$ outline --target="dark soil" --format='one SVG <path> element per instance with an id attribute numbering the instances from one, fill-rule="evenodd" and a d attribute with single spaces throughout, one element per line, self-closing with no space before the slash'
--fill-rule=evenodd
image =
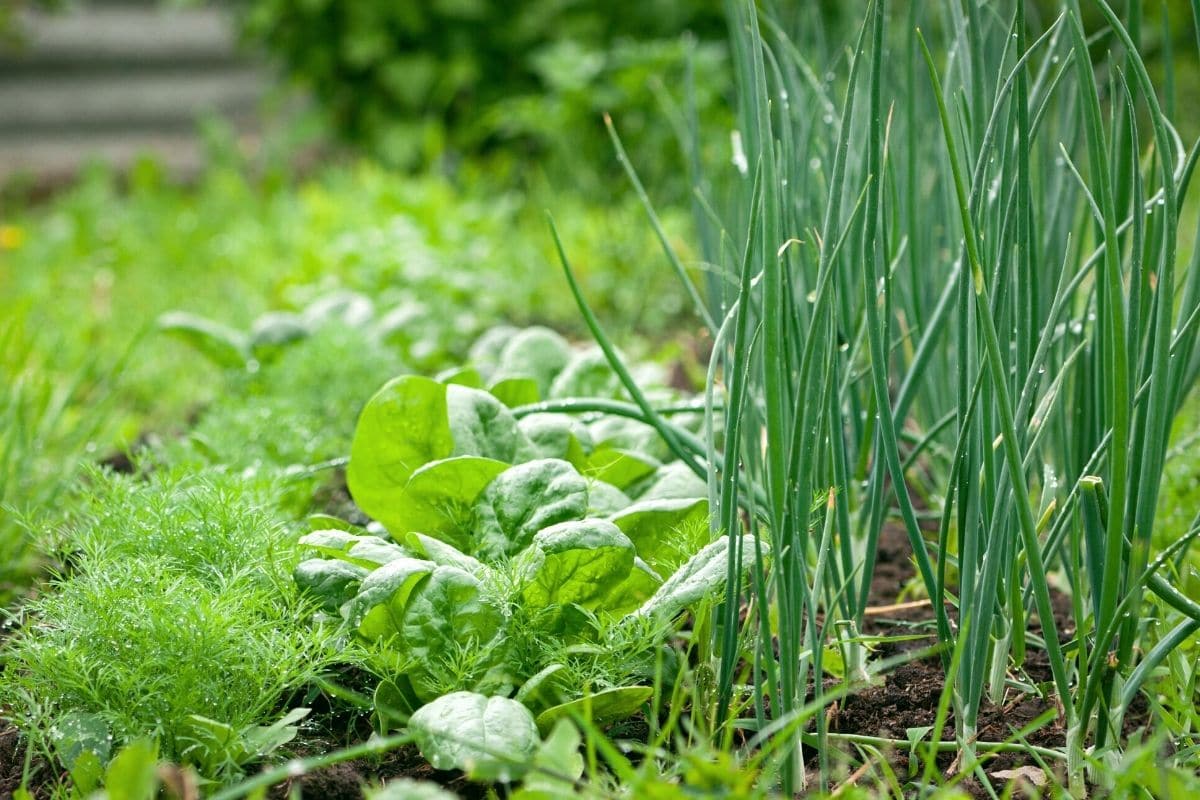
<path id="1" fill-rule="evenodd" d="M 27 749 L 16 727 L 7 724 L 0 732 L 0 800 L 9 800 L 17 789 L 21 787 L 26 774 Z M 50 786 L 58 777 L 44 760 L 35 756 L 30 759 L 29 770 L 30 779 L 29 788 L 35 798 L 41 799 L 50 797 Z"/>
<path id="2" fill-rule="evenodd" d="M 905 741 L 907 729 L 933 726 L 944 684 L 942 668 L 936 660 L 917 660 L 905 664 L 888 674 L 883 684 L 869 688 L 844 700 L 831 716 L 831 731 L 864 734 Z M 1006 706 L 998 707 L 985 700 L 980 712 L 978 739 L 982 742 L 1003 742 L 1012 740 L 1014 732 L 1029 724 L 1049 708 L 1047 702 L 1037 696 L 1021 695 L 1012 698 Z M 1030 744 L 1047 747 L 1062 747 L 1065 742 L 1065 730 L 1055 721 L 1034 731 L 1026 740 Z M 988 774 L 1024 766 L 1039 766 L 1035 760 L 1019 753 L 1005 753 L 988 760 L 983 769 Z M 919 776 L 925 765 L 920 757 L 912 758 L 905 747 L 889 754 L 899 777 Z M 955 753 L 942 753 L 937 760 L 938 769 L 945 775 L 954 765 Z M 962 787 L 974 797 L 987 797 L 986 792 L 971 778 L 963 782 Z M 953 740 L 955 733 L 952 715 L 941 732 L 941 740 Z M 999 791 L 1007 781 L 993 778 L 993 787 Z"/>
<path id="3" fill-rule="evenodd" d="M 354 525 L 365 526 L 371 522 L 370 518 L 362 512 L 354 502 L 349 492 L 344 469 L 338 468 L 329 480 L 323 483 L 315 490 L 312 506 L 319 511 L 346 521 Z"/>
<path id="4" fill-rule="evenodd" d="M 882 684 L 873 686 L 846 698 L 830 712 L 830 731 L 906 741 L 908 729 L 933 726 L 944 683 L 943 669 L 937 656 L 912 659 L 887 675 Z M 916 573 L 907 534 L 900 525 L 888 524 L 882 531 L 878 551 L 878 562 L 869 597 L 870 611 L 863 632 L 875 635 L 921 635 L 921 639 L 883 643 L 876 651 L 877 656 L 890 657 L 927 648 L 936 643 L 933 608 L 929 602 L 896 602 Z M 1003 706 L 984 701 L 978 723 L 978 742 L 1012 742 L 1015 733 L 1052 708 L 1053 699 L 1010 690 Z M 1021 752 L 995 755 L 982 766 L 997 793 L 1003 790 L 1006 781 L 992 774 L 1025 767 L 1039 767 L 1037 761 Z M 1063 641 L 1075 634 L 1070 597 L 1052 589 L 1054 623 Z M 1052 679 L 1045 651 L 1030 648 L 1023 666 L 1024 678 L 1035 685 L 1047 683 Z M 1059 749 L 1065 745 L 1065 731 L 1059 718 L 1025 736 L 1027 744 Z M 901 780 L 910 775 L 919 776 L 924 766 L 920 758 L 911 758 L 907 747 L 900 747 L 888 755 Z M 1127 713 L 1124 733 L 1128 734 L 1148 723 L 1148 710 L 1141 700 Z M 972 777 L 959 784 L 973 797 L 988 797 L 986 790 Z M 940 755 L 936 765 L 945 773 L 956 767 L 953 752 Z M 941 733 L 942 740 L 954 739 L 954 719 L 951 713 Z M 1035 617 L 1030 630 L 1040 635 L 1041 625 Z M 955 621 L 954 609 L 947 607 L 951 622 Z M 1061 782 L 1066 775 L 1056 775 Z"/>
<path id="5" fill-rule="evenodd" d="M 391 779 L 401 777 L 434 782 L 465 800 L 481 800 L 487 796 L 487 785 L 470 783 L 460 772 L 444 772 L 433 769 L 412 745 L 388 753 L 376 759 L 358 759 L 330 766 L 287 781 L 274 787 L 268 796 L 281 800 L 292 797 L 292 792 L 298 790 L 300 797 L 306 800 L 362 800 L 362 786 L 377 786 Z M 336 749 L 336 745 L 329 745 L 328 750 Z"/>

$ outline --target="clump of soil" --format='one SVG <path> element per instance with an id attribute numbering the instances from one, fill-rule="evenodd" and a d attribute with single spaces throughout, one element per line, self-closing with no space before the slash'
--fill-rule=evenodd
<path id="1" fill-rule="evenodd" d="M 291 779 L 272 788 L 269 796 L 278 800 L 291 797 L 294 790 L 305 800 L 363 800 L 363 786 L 379 786 L 389 780 L 402 777 L 436 783 L 465 800 L 483 800 L 487 795 L 487 785 L 470 783 L 460 771 L 437 771 L 427 763 L 414 746 L 406 746 L 390 752 L 376 759 L 362 758 L 325 767 Z M 330 745 L 329 750 L 337 749 L 335 745 Z"/>

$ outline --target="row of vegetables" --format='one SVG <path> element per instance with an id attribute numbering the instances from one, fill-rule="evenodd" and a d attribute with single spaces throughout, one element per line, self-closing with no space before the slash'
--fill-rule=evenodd
<path id="1" fill-rule="evenodd" d="M 578 777 L 580 731 L 648 715 L 686 667 L 692 623 L 709 624 L 730 567 L 729 539 L 711 527 L 706 480 L 673 456 L 653 427 L 639 419 L 601 351 L 572 345 L 546 327 L 488 329 L 471 348 L 465 364 L 431 377 L 405 373 L 388 381 L 362 406 L 371 382 L 399 367 L 406 355 L 397 312 L 380 314 L 361 294 L 335 293 L 299 312 L 266 314 L 244 332 L 189 314 L 166 314 L 160 324 L 223 367 L 230 388 L 181 435 L 151 440 L 130 477 L 93 475 L 80 492 L 96 510 L 65 524 L 80 529 L 64 542 L 64 570 L 29 609 L 25 629 L 14 638 L 3 694 L 26 733 L 82 787 L 100 785 L 103 765 L 120 765 L 119 745 L 155 740 L 154 754 L 192 766 L 204 780 L 225 784 L 323 726 L 302 704 L 322 690 L 368 715 L 377 734 L 402 733 L 439 769 L 459 769 L 475 780 L 540 784 L 546 771 L 525 774 L 539 759 L 552 758 L 552 772 Z M 134 664 L 98 663 L 89 648 L 105 609 L 78 615 L 70 598 L 88 580 L 119 587 L 88 595 L 93 603 L 136 601 L 120 616 L 150 619 L 173 602 L 165 596 L 138 600 L 137 592 L 210 593 L 216 598 L 243 591 L 283 593 L 250 613 L 268 631 L 310 648 L 277 682 L 264 682 L 258 711 L 240 716 L 206 691 L 200 708 L 164 701 L 151 721 L 123 708 L 108 684 L 145 682 Z M 694 398 L 664 387 L 658 367 L 644 364 L 635 371 L 655 403 L 671 407 L 678 430 L 697 432 L 704 418 Z M 102 634 L 127 641 L 113 658 L 158 663 L 138 647 L 170 651 L 153 680 L 172 682 L 171 657 L 193 662 L 199 655 L 113 629 Z M 77 692 L 52 676 L 67 661 L 81 665 Z M 295 530 L 285 554 L 278 535 L 254 532 L 261 525 Z M 300 625 L 311 633 L 287 634 L 295 608 L 307 609 Z M 162 578 L 131 585 L 113 569 Z M 280 561 L 292 564 L 292 587 L 277 583 Z M 354 504 L 333 502 L 342 476 Z M 181 621 L 162 621 L 166 639 L 182 634 Z M 187 687 L 161 686 L 161 696 L 188 698 Z M 233 648 L 241 632 L 232 624 L 220 633 Z M 293 682 L 304 674 L 316 680 L 306 690 Z M 349 668 L 355 685 L 338 685 Z"/>

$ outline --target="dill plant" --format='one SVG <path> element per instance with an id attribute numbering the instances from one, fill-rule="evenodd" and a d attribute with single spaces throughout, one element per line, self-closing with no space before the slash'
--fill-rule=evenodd
<path id="1" fill-rule="evenodd" d="M 217 473 L 151 475 L 147 481 L 97 472 L 90 476 L 84 500 L 62 524 L 59 543 L 66 564 L 42 593 L 22 607 L 23 625 L 8 643 L 0 697 L 33 746 L 55 758 L 63 722 L 83 715 L 100 721 L 115 744 L 153 736 L 165 757 L 187 761 L 189 716 L 200 715 L 237 728 L 273 722 L 287 693 L 315 678 L 331 656 L 325 633 L 308 625 L 313 609 L 298 597 L 289 574 L 298 556 L 293 534 L 271 509 L 279 488 Z"/>

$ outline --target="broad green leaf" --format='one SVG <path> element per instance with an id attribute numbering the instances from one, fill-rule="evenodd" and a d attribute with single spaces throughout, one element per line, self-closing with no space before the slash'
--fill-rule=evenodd
<path id="1" fill-rule="evenodd" d="M 560 719 L 552 728 L 533 758 L 531 767 L 520 789 L 511 796 L 512 800 L 558 800 L 577 796 L 575 782 L 584 774 L 584 760 L 579 751 L 582 745 L 582 737 L 570 719 Z"/>
<path id="2" fill-rule="evenodd" d="M 583 469 L 587 463 L 587 457 L 593 448 L 590 432 L 586 426 L 571 415 L 555 413 L 535 413 L 522 418 L 517 425 L 530 441 L 539 458 L 558 458 L 568 461 L 578 469 Z"/>
<path id="3" fill-rule="evenodd" d="M 392 512 L 393 532 L 418 531 L 443 540 L 460 549 L 470 549 L 472 541 L 472 525 L 475 513 L 474 504 L 484 488 L 508 467 L 507 463 L 483 457 L 464 455 L 431 462 L 415 471 L 398 497 Z"/>
<path id="4" fill-rule="evenodd" d="M 524 438 L 519 432 L 516 421 L 507 407 L 489 393 L 464 386 L 451 384 L 444 388 L 448 410 L 449 426 L 452 433 L 453 452 L 446 455 L 472 455 L 512 463 L 516 454 L 524 443 Z"/>
<path id="5" fill-rule="evenodd" d="M 181 727 L 177 738 L 182 747 L 181 754 L 186 761 L 198 767 L 202 774 L 215 775 L 224 764 L 245 764 L 253 755 L 240 732 L 231 725 L 199 715 L 188 715 Z"/>
<path id="6" fill-rule="evenodd" d="M 707 483 L 695 474 L 691 469 L 681 462 L 676 461 L 664 465 L 654 473 L 633 489 L 639 501 L 667 499 L 687 499 L 699 497 L 707 497 L 708 491 Z"/>
<path id="7" fill-rule="evenodd" d="M 548 396 L 551 383 L 572 358 L 573 352 L 567 341 L 557 333 L 545 327 L 536 326 L 523 329 L 511 338 L 500 353 L 498 368 L 492 380 L 522 377 L 533 379 L 537 386 L 540 397 Z"/>
<path id="8" fill-rule="evenodd" d="M 650 456 L 635 451 L 618 449 L 606 446 L 600 446 L 590 455 L 582 472 L 589 477 L 606 482 L 622 489 L 654 473 L 660 466 L 660 462 Z"/>
<path id="9" fill-rule="evenodd" d="M 50 729 L 49 736 L 58 760 L 69 770 L 73 770 L 77 760 L 87 753 L 91 753 L 102 763 L 107 761 L 110 754 L 112 739 L 109 726 L 105 719 L 98 714 L 82 712 L 69 712 L 61 716 Z"/>
<path id="10" fill-rule="evenodd" d="M 362 529 L 347 521 L 333 515 L 321 513 L 315 513 L 308 516 L 305 521 L 311 531 L 325 530 L 332 529 L 350 532 L 360 531 Z"/>
<path id="11" fill-rule="evenodd" d="M 438 382 L 445 384 L 454 384 L 479 389 L 484 389 L 483 379 L 478 370 L 473 367 L 454 367 L 438 373 L 435 377 Z"/>
<path id="12" fill-rule="evenodd" d="M 442 566 L 451 566 L 456 567 L 476 576 L 482 575 L 488 568 L 484 564 L 447 543 L 435 538 L 414 532 L 407 535 L 405 544 L 420 556 Z"/>
<path id="13" fill-rule="evenodd" d="M 638 453 L 650 458 L 662 460 L 669 459 L 671 453 L 653 427 L 640 421 L 621 416 L 606 416 L 588 424 L 597 449 L 605 448 Z"/>
<path id="14" fill-rule="evenodd" d="M 729 537 L 722 537 L 698 552 L 664 582 L 660 589 L 635 613 L 664 622 L 674 618 L 686 608 L 704 599 L 718 596 L 725 585 L 729 542 Z M 741 539 L 740 569 L 746 570 L 754 553 L 755 538 L 745 534 Z"/>
<path id="15" fill-rule="evenodd" d="M 364 326 L 373 318 L 375 311 L 372 301 L 367 297 L 359 293 L 347 290 L 340 290 L 326 294 L 309 304 L 302 313 L 303 322 L 312 329 L 334 322 L 353 328 Z"/>
<path id="16" fill-rule="evenodd" d="M 403 376 L 387 383 L 368 401 L 359 418 L 352 443 L 347 481 L 351 495 L 363 511 L 390 528 L 389 520 L 398 496 L 414 471 L 430 462 L 453 455 L 455 442 L 450 427 L 446 387 L 429 379 L 416 376 Z"/>
<path id="17" fill-rule="evenodd" d="M 575 354 L 554 379 L 549 390 L 548 397 L 557 399 L 586 397 L 619 398 L 625 396 L 619 377 L 615 374 L 602 351 L 597 347 Z"/>
<path id="18" fill-rule="evenodd" d="M 356 593 L 362 580 L 368 575 L 369 570 L 358 565 L 335 559 L 308 559 L 297 565 L 293 572 L 293 578 L 302 591 L 320 600 L 326 611 L 335 612 Z"/>
<path id="19" fill-rule="evenodd" d="M 612 688 L 547 709 L 537 716 L 536 723 L 539 731 L 548 732 L 562 720 L 577 716 L 597 726 L 625 719 L 637 713 L 655 692 L 652 687 L 636 686 Z"/>
<path id="20" fill-rule="evenodd" d="M 182 340 L 203 354 L 219 366 L 227 368 L 245 368 L 250 360 L 251 348 L 249 337 L 239 331 L 197 315 L 176 311 L 162 314 L 157 321 L 158 329 Z"/>
<path id="21" fill-rule="evenodd" d="M 542 459 L 513 466 L 497 476 L 482 492 L 475 505 L 477 524 L 476 553 L 492 559 L 514 554 L 525 548 L 539 530 L 560 522 L 581 519 L 588 510 L 588 483 L 568 462 L 556 459 Z"/>
<path id="22" fill-rule="evenodd" d="M 638 554 L 654 569 L 663 574 L 671 573 L 710 539 L 708 499 L 694 497 L 686 499 L 663 499 L 638 501 L 610 517 L 611 521 L 627 535 L 634 544 Z"/>
<path id="23" fill-rule="evenodd" d="M 89 750 L 85 750 L 79 754 L 70 768 L 69 773 L 73 787 L 81 796 L 89 796 L 100 784 L 104 774 L 104 766 L 97 754 Z M 22 796 L 18 794 L 13 794 L 14 799 Z M 32 800 L 32 795 L 26 795 Z"/>
<path id="24" fill-rule="evenodd" d="M 461 769 L 475 780 L 510 782 L 522 776 L 539 744 L 538 730 L 531 713 L 517 701 L 502 697 L 488 697 L 470 692 L 455 692 L 441 697 L 417 710 L 409 720 L 409 728 L 422 755 L 438 770 Z"/>
<path id="25" fill-rule="evenodd" d="M 388 383 L 366 404 L 356 428 L 346 477 L 352 496 L 362 509 L 398 536 L 415 529 L 408 525 L 415 519 L 422 522 L 421 509 L 406 497 L 406 487 L 413 474 L 427 464 L 457 456 L 471 456 L 509 463 L 529 446 L 508 409 L 488 393 L 463 386 L 443 384 L 416 376 L 403 376 Z"/>
<path id="26" fill-rule="evenodd" d="M 284 346 L 308 337 L 312 332 L 299 315 L 286 312 L 268 312 L 255 319 L 250 332 L 250 349 L 254 356 L 262 362 L 276 355 Z"/>
<path id="27" fill-rule="evenodd" d="M 520 333 L 520 329 L 510 325 L 500 325 L 488 329 L 473 343 L 468 352 L 469 361 L 486 375 L 490 376 L 499 362 L 501 353 L 507 345 L 516 335 Z"/>
<path id="28" fill-rule="evenodd" d="M 627 577 L 610 588 L 598 610 L 605 616 L 611 618 L 624 616 L 634 611 L 656 592 L 663 582 L 660 576 L 643 560 L 635 557 L 634 564 Z"/>
<path id="29" fill-rule="evenodd" d="M 389 781 L 379 788 L 364 787 L 365 800 L 457 800 L 458 796 L 446 791 L 436 784 L 426 781 L 420 781 L 407 778 L 397 778 Z"/>
<path id="30" fill-rule="evenodd" d="M 377 686 L 373 696 L 374 711 L 377 722 L 382 730 L 387 731 L 402 726 L 416 709 L 422 704 L 413 691 L 411 684 L 405 675 L 397 675 L 394 679 L 383 679 Z"/>
<path id="31" fill-rule="evenodd" d="M 539 402 L 541 398 L 539 387 L 535 379 L 527 377 L 508 377 L 500 380 L 490 386 L 489 392 L 507 407 L 514 408 Z"/>
<path id="32" fill-rule="evenodd" d="M 411 595 L 399 626 L 400 637 L 397 644 L 415 663 L 408 676 L 418 697 L 426 701 L 440 694 L 446 662 L 468 653 L 479 668 L 478 673 L 485 670 L 504 621 L 500 609 L 481 598 L 481 586 L 473 575 L 456 567 L 440 566 Z"/>
<path id="33" fill-rule="evenodd" d="M 370 640 L 386 639 L 398 633 L 411 594 L 418 584 L 432 573 L 438 566 L 432 562 L 405 557 L 389 563 L 371 573 L 363 580 L 358 593 L 351 602 L 350 621 L 362 636 Z"/>
<path id="34" fill-rule="evenodd" d="M 106 770 L 105 785 L 109 800 L 153 800 L 157 795 L 159 783 L 158 774 L 158 745 L 148 741 L 140 740 L 128 745 L 117 754 Z"/>
<path id="35" fill-rule="evenodd" d="M 535 536 L 524 566 L 528 577 L 522 591 L 522 597 L 531 608 L 561 607 L 573 604 L 594 611 L 609 598 L 612 590 L 626 580 L 634 566 L 635 553 L 632 543 L 614 524 L 603 520 L 589 519 L 562 523 L 542 530 Z"/>
<path id="36" fill-rule="evenodd" d="M 589 482 L 589 503 L 588 516 L 601 517 L 608 517 L 619 512 L 632 504 L 631 500 L 624 492 L 612 485 L 603 481 L 592 479 Z"/>
<path id="37" fill-rule="evenodd" d="M 559 702 L 559 697 L 564 688 L 563 673 L 566 668 L 564 664 L 556 663 L 547 666 L 531 677 L 519 688 L 514 698 L 533 709 L 555 705 Z"/>
<path id="38" fill-rule="evenodd" d="M 400 546 L 377 536 L 367 534 L 361 535 L 333 529 L 310 532 L 299 539 L 299 545 L 310 548 L 324 555 L 366 568 L 370 570 L 400 558 L 409 557 L 410 553 Z"/>
<path id="39" fill-rule="evenodd" d="M 272 753 L 295 738 L 299 729 L 297 724 L 310 714 L 310 708 L 298 707 L 292 709 L 280 719 L 268 726 L 251 726 L 242 732 L 247 751 L 255 758 L 261 758 Z"/>

